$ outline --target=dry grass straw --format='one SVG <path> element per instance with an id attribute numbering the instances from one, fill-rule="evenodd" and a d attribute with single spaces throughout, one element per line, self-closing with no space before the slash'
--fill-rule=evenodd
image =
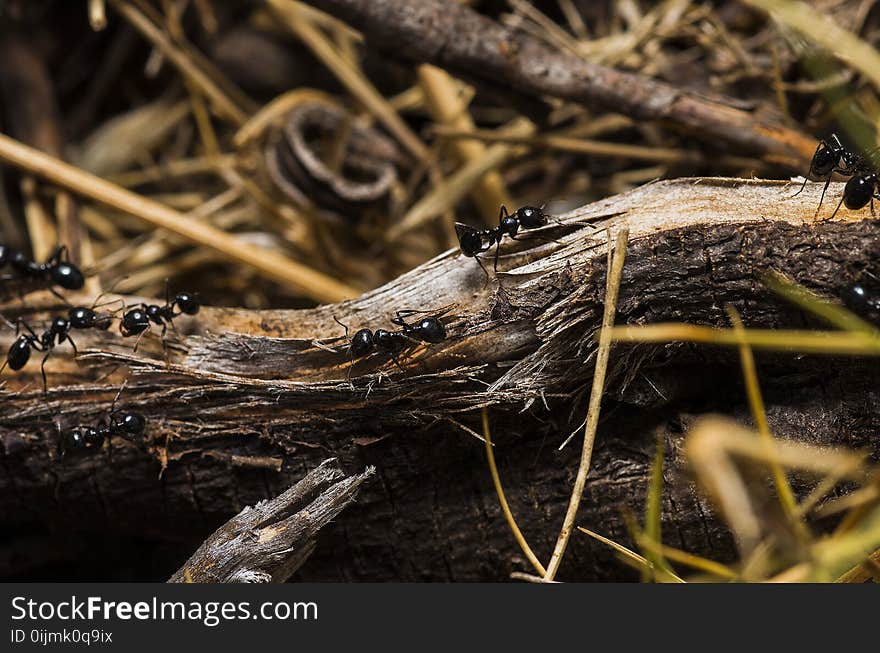
<path id="1" fill-rule="evenodd" d="M 724 417 L 704 417 L 689 431 L 685 439 L 685 453 L 698 482 L 720 510 L 735 535 L 742 558 L 738 569 L 662 545 L 660 537 L 658 498 L 660 489 L 656 461 L 651 477 L 645 530 L 634 529 L 634 539 L 644 552 L 643 577 L 664 580 L 657 572 L 672 572 L 663 566 L 670 560 L 717 579 L 780 582 L 821 581 L 861 582 L 875 575 L 880 545 L 880 492 L 876 490 L 880 471 L 866 469 L 863 455 L 838 448 L 816 446 L 774 439 L 768 424 L 751 349 L 754 345 L 800 352 L 806 348 L 813 353 L 856 353 L 876 356 L 878 340 L 873 327 L 840 306 L 826 301 L 778 274 L 765 275 L 766 285 L 788 300 L 848 332 L 819 334 L 806 332 L 759 331 L 745 328 L 737 312 L 730 306 L 727 311 L 735 327 L 731 331 L 686 325 L 654 325 L 638 328 L 616 328 L 613 334 L 614 340 L 634 342 L 662 342 L 680 339 L 739 347 L 749 404 L 758 432 L 751 431 Z M 752 478 L 747 469 L 761 466 L 770 470 L 786 528 L 798 544 L 797 550 L 776 550 L 788 540 L 778 537 L 779 524 L 768 522 L 761 498 L 752 498 Z M 818 507 L 823 515 L 846 509 L 847 514 L 832 535 L 814 537 L 803 520 Z M 787 480 L 787 468 L 809 473 L 819 478 L 811 491 L 799 504 Z M 844 479 L 863 484 L 864 488 L 820 505 Z M 780 569 L 777 561 L 793 557 L 799 561 Z M 783 334 L 790 344 L 782 348 L 783 339 L 768 338 L 770 334 Z M 612 545 L 619 553 L 621 545 Z"/>
<path id="2" fill-rule="evenodd" d="M 880 90 L 880 53 L 869 44 L 851 32 L 839 26 L 833 19 L 805 3 L 791 0 L 746 0 L 747 4 L 768 12 L 772 18 L 785 25 L 792 28 L 833 54 L 872 81 L 876 90 Z"/>
<path id="3" fill-rule="evenodd" d="M 546 576 L 546 570 L 532 550 L 518 526 L 507 502 L 495 461 L 487 411 L 484 407 L 482 412 L 483 438 L 490 472 L 503 514 L 517 542 L 527 559 L 541 576 Z"/>
<path id="4" fill-rule="evenodd" d="M 125 17 L 131 24 L 158 48 L 178 69 L 185 78 L 209 98 L 220 115 L 239 125 L 245 122 L 247 115 L 242 107 L 238 105 L 204 68 L 193 59 L 192 54 L 175 44 L 153 21 L 131 4 L 117 0 L 110 0 L 115 10 Z"/>
<path id="5" fill-rule="evenodd" d="M 458 204 L 484 178 L 486 174 L 499 167 L 511 158 L 526 153 L 526 148 L 514 148 L 499 144 L 488 148 L 483 157 L 469 161 L 414 204 L 398 223 L 389 229 L 386 236 L 387 240 L 393 242 L 409 232 L 442 215 Z M 513 123 L 506 126 L 504 130 L 511 133 L 531 133 L 534 129 L 534 125 L 526 119 L 516 119 Z"/>
<path id="6" fill-rule="evenodd" d="M 304 12 L 300 3 L 292 0 L 268 0 L 268 6 L 284 23 L 328 68 L 360 103 L 395 136 L 401 144 L 418 159 L 423 161 L 429 158 L 428 149 L 391 106 L 383 96 L 358 68 L 340 54 L 327 37 L 313 25 L 308 14 Z"/>
<path id="7" fill-rule="evenodd" d="M 128 213 L 156 227 L 162 228 L 190 242 L 212 249 L 225 259 L 244 264 L 319 301 L 334 302 L 357 296 L 358 291 L 332 278 L 274 252 L 249 245 L 231 235 L 210 226 L 189 220 L 182 214 L 153 200 L 143 197 L 0 134 L 0 159 L 24 169 L 76 194 Z"/>
<path id="8" fill-rule="evenodd" d="M 459 91 L 461 87 L 444 71 L 434 66 L 424 64 L 418 67 L 419 84 L 428 107 L 438 126 L 450 126 L 465 134 L 474 132 L 476 128 Z M 484 220 L 490 224 L 497 219 L 498 207 L 511 204 L 511 198 L 496 165 L 477 181 L 470 192 L 471 199 L 477 205 Z M 471 140 L 456 140 L 451 143 L 455 154 L 461 164 L 479 161 L 486 156 L 486 147 L 482 142 Z"/>
<path id="9" fill-rule="evenodd" d="M 545 575 L 545 580 L 553 580 L 558 570 L 568 544 L 582 496 L 589 470 L 598 422 L 612 338 L 610 333 L 614 322 L 620 280 L 626 255 L 628 229 L 622 228 L 617 234 L 614 247 L 611 246 L 611 234 L 608 235 L 608 244 L 607 281 L 602 325 L 599 334 L 595 366 L 583 441 L 581 458 L 572 494 L 560 533 Z"/>

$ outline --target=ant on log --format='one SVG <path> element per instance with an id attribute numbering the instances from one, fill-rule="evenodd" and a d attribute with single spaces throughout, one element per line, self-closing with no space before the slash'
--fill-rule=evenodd
<path id="1" fill-rule="evenodd" d="M 83 274 L 79 268 L 68 260 L 67 247 L 63 245 L 58 247 L 45 263 L 38 263 L 30 259 L 24 254 L 6 245 L 0 244 L 0 270 L 8 264 L 16 274 L 1 276 L 0 280 L 5 281 L 23 280 L 49 286 L 58 286 L 67 290 L 79 290 L 84 287 L 85 279 Z"/>
<path id="2" fill-rule="evenodd" d="M 0 373 L 7 365 L 14 371 L 19 371 L 28 363 L 32 350 L 45 353 L 41 365 L 44 394 L 47 390 L 47 379 L 45 371 L 45 364 L 55 347 L 67 341 L 77 355 L 77 348 L 70 334 L 73 329 L 83 330 L 87 329 L 108 330 L 112 321 L 112 314 L 95 312 L 94 307 L 70 307 L 66 317 L 54 317 L 48 326 L 39 337 L 30 325 L 20 319 L 16 326 L 4 319 L 10 327 L 15 328 L 17 335 L 23 328 L 28 332 L 18 336 L 7 352 L 6 360 L 0 368 Z"/>
<path id="3" fill-rule="evenodd" d="M 146 429 L 146 420 L 142 414 L 130 411 L 116 410 L 116 404 L 126 384 L 123 383 L 112 402 L 110 410 L 103 416 L 95 426 L 78 426 L 70 429 L 64 430 L 56 423 L 59 435 L 58 446 L 61 458 L 69 451 L 100 447 L 114 436 L 131 441 L 141 439 Z"/>
<path id="4" fill-rule="evenodd" d="M 493 271 L 497 272 L 497 267 L 501 242 L 505 234 L 514 240 L 521 240 L 516 237 L 520 229 L 536 229 L 547 225 L 549 217 L 541 208 L 530 206 L 522 206 L 511 215 L 503 204 L 499 213 L 499 223 L 497 227 L 480 229 L 461 223 L 455 223 L 455 229 L 463 256 L 475 258 L 488 278 L 488 274 L 478 255 L 495 247 Z"/>
<path id="5" fill-rule="evenodd" d="M 829 219 L 834 218 L 842 204 L 852 211 L 863 208 L 870 203 L 874 215 L 873 201 L 875 197 L 880 197 L 877 193 L 880 183 L 874 159 L 879 151 L 875 150 L 864 157 L 849 150 L 835 133 L 828 140 L 821 140 L 811 160 L 809 174 L 825 180 L 819 204 L 816 210 L 817 216 L 832 177 L 836 173 L 850 177 L 844 188 L 843 196 Z M 798 195 L 805 188 L 807 181 L 806 177 L 801 187 L 793 197 Z"/>
<path id="6" fill-rule="evenodd" d="M 880 198 L 878 191 L 880 180 L 874 164 L 866 159 L 860 158 L 853 168 L 851 178 L 846 182 L 842 198 L 829 219 L 834 218 L 842 203 L 848 210 L 860 210 L 870 203 L 872 216 L 875 215 L 874 204 L 874 198 Z"/>
<path id="7" fill-rule="evenodd" d="M 391 322 L 400 328 L 394 331 L 383 329 L 371 330 L 367 328 L 360 329 L 351 337 L 348 347 L 352 363 L 357 359 L 363 358 L 376 351 L 384 352 L 389 355 L 397 366 L 402 370 L 398 357 L 403 351 L 422 343 L 437 344 L 444 341 L 447 336 L 446 328 L 440 319 L 445 311 L 422 318 L 415 323 L 406 322 L 406 318 L 425 312 L 413 310 L 398 311 Z M 345 339 L 349 338 L 349 330 L 347 326 L 334 317 L 335 321 L 345 329 Z M 349 368 L 349 379 L 351 374 L 351 368 Z"/>
<path id="8" fill-rule="evenodd" d="M 141 336 L 154 324 L 162 327 L 161 335 L 163 350 L 165 345 L 165 336 L 169 324 L 174 328 L 173 319 L 182 314 L 195 315 L 199 312 L 201 305 L 194 293 L 179 292 L 174 298 L 169 298 L 169 291 L 166 283 L 166 301 L 164 306 L 142 304 L 125 312 L 120 323 L 120 331 L 125 338 L 134 335 L 139 336 L 134 348 L 136 352 Z"/>

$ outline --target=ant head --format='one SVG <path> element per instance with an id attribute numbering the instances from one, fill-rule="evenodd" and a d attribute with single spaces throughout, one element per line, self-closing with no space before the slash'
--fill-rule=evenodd
<path id="1" fill-rule="evenodd" d="M 461 251 L 466 257 L 474 257 L 483 250 L 483 238 L 480 232 L 474 228 L 460 223 L 456 223 L 455 227 Z"/>
<path id="2" fill-rule="evenodd" d="M 373 332 L 369 329 L 359 329 L 354 335 L 350 344 L 350 352 L 353 358 L 360 358 L 370 353 L 373 348 Z"/>
<path id="3" fill-rule="evenodd" d="M 811 172 L 818 176 L 825 176 L 830 175 L 838 163 L 841 157 L 844 153 L 844 149 L 835 135 L 833 135 L 830 141 L 822 140 L 816 150 L 811 162 Z"/>
<path id="4" fill-rule="evenodd" d="M 116 426 L 122 435 L 127 438 L 139 438 L 145 433 L 146 422 L 144 417 L 137 413 L 124 413 L 120 418 L 114 420 Z"/>
<path id="5" fill-rule="evenodd" d="M 128 311 L 124 314 L 120 322 L 120 332 L 126 337 L 133 335 L 138 335 L 150 327 L 150 321 L 148 315 L 142 308 L 136 308 Z"/>
<path id="6" fill-rule="evenodd" d="M 430 343 L 439 343 L 446 339 L 446 331 L 442 322 L 435 317 L 427 317 L 419 321 L 417 327 L 419 336 L 423 340 Z"/>
<path id="7" fill-rule="evenodd" d="M 532 229 L 547 225 L 548 217 L 541 208 L 530 206 L 525 206 L 517 209 L 516 216 L 521 226 L 526 229 Z"/>
<path id="8" fill-rule="evenodd" d="M 877 176 L 872 173 L 864 173 L 855 175 L 848 180 L 845 186 L 843 196 L 845 206 L 851 210 L 857 210 L 865 207 L 872 199 L 877 182 Z"/>
<path id="9" fill-rule="evenodd" d="M 61 262 L 51 268 L 51 279 L 54 284 L 68 290 L 81 290 L 84 286 L 84 276 L 77 266 L 67 262 Z"/>
<path id="10" fill-rule="evenodd" d="M 66 452 L 71 450 L 82 449 L 87 446 L 85 435 L 82 429 L 76 428 L 61 432 L 61 435 L 59 444 L 62 455 Z"/>
<path id="11" fill-rule="evenodd" d="M 200 302 L 194 294 L 184 292 L 176 295 L 174 302 L 182 312 L 188 315 L 196 315 L 200 309 Z"/>

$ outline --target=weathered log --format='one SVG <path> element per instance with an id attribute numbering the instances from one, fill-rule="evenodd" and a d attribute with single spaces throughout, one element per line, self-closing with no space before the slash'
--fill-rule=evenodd
<path id="1" fill-rule="evenodd" d="M 24 537 L 46 524 L 71 538 L 70 529 L 131 532 L 157 540 L 203 538 L 245 505 L 278 493 L 330 454 L 349 470 L 375 464 L 379 481 L 365 488 L 358 502 L 321 533 L 326 540 L 296 577 L 309 579 L 496 580 L 525 566 L 499 512 L 480 443 L 472 437 L 481 407 L 489 407 L 499 467 L 512 508 L 533 548 L 545 559 L 551 550 L 567 503 L 576 466 L 578 445 L 555 449 L 581 423 L 592 374 L 593 337 L 602 313 L 607 238 L 624 224 L 630 228 L 630 241 L 618 307 L 618 322 L 636 324 L 671 320 L 726 325 L 725 304 L 734 304 L 749 327 L 803 326 L 811 320 L 762 286 L 756 274 L 773 269 L 826 296 L 836 297 L 862 273 L 876 274 L 880 229 L 868 212 L 840 211 L 835 221 L 812 220 L 822 185 L 812 183 L 797 198 L 790 183 L 723 179 L 690 179 L 657 183 L 580 208 L 521 242 L 504 241 L 497 279 L 487 283 L 477 263 L 450 251 L 357 300 L 308 310 L 276 311 L 206 308 L 195 318 L 177 321 L 182 337 L 170 340 L 168 368 L 154 339 L 144 339 L 137 354 L 113 331 L 77 345 L 88 350 L 77 364 L 59 354 L 50 364 L 50 391 L 46 401 L 38 388 L 38 364 L 9 377 L 0 412 L 3 472 L 0 476 L 0 524 Z M 656 433 L 666 434 L 668 458 L 663 531 L 671 545 L 722 560 L 735 555 L 729 535 L 684 475 L 679 444 L 692 415 L 711 410 L 747 416 L 735 351 L 679 345 L 613 347 L 605 408 L 578 523 L 627 543 L 620 506 L 640 510 Z M 817 442 L 877 448 L 877 366 L 855 358 L 759 354 L 760 374 L 772 427 L 782 436 Z M 414 351 L 400 361 L 404 372 L 380 354 L 356 363 L 347 382 L 350 365 L 335 318 L 353 328 L 388 327 L 396 309 L 434 310 L 449 305 L 446 342 Z M 98 420 L 118 387 L 120 374 L 99 380 L 105 366 L 122 364 L 134 371 L 119 406 L 136 407 L 149 418 L 146 446 L 114 442 L 112 462 L 98 451 L 56 459 L 54 414 L 70 425 Z M 628 577 L 629 572 L 597 544 L 575 535 L 560 572 L 560 580 Z M 30 306 L 50 306 L 52 297 L 29 297 Z M 826 196 L 836 201 L 843 187 L 834 183 Z M 0 309 L 11 315 L 22 308 L 18 302 Z"/>
<path id="2" fill-rule="evenodd" d="M 356 498 L 357 492 L 364 481 L 374 474 L 374 468 L 368 467 L 364 473 L 346 478 L 332 458 L 325 461 L 293 486 L 278 496 L 247 507 L 213 533 L 167 582 L 175 583 L 284 582 L 307 560 L 314 550 L 318 532 Z"/>

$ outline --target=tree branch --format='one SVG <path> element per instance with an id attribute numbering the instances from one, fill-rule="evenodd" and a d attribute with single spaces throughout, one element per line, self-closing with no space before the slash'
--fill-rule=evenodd
<path id="1" fill-rule="evenodd" d="M 144 338 L 136 355 L 116 330 L 75 336 L 82 355 L 75 362 L 63 346 L 49 359 L 49 397 L 42 397 L 38 360 L 16 374 L 5 373 L 0 406 L 0 513 L 4 530 L 23 534 L 49 526 L 127 530 L 160 538 L 205 537 L 245 505 L 282 491 L 329 455 L 338 457 L 348 470 L 375 464 L 380 478 L 327 534 L 333 545 L 317 552 L 299 576 L 314 579 L 496 579 L 524 567 L 495 500 L 481 445 L 470 434 L 479 429 L 476 409 L 489 406 L 498 465 L 512 510 L 539 559 L 547 560 L 570 494 L 578 447 L 556 448 L 583 421 L 604 297 L 607 241 L 626 225 L 631 236 L 620 288 L 617 323 L 633 325 L 670 321 L 726 326 L 725 304 L 734 304 L 747 327 L 804 327 L 804 314 L 760 285 L 758 274 L 774 269 L 832 299 L 862 274 L 879 274 L 880 227 L 867 211 L 839 211 L 837 221 L 813 220 L 822 184 L 811 184 L 794 198 L 794 184 L 752 180 L 690 179 L 654 183 L 558 216 L 560 223 L 502 244 L 498 278 L 487 283 L 477 263 L 452 250 L 354 301 L 304 310 L 257 311 L 206 307 L 198 316 L 176 320 L 181 337 L 170 336 L 167 369 L 157 337 Z M 748 420 L 735 351 L 680 345 L 615 345 L 611 352 L 603 415 L 577 524 L 626 542 L 619 504 L 639 509 L 657 431 L 667 434 L 668 473 L 682 474 L 677 447 L 691 414 L 720 409 Z M 855 358 L 759 354 L 758 362 L 770 425 L 776 435 L 815 443 L 876 446 L 877 403 L 864 400 L 880 380 L 876 366 Z M 446 342 L 416 349 L 401 360 L 402 371 L 380 354 L 358 361 L 352 370 L 336 317 L 352 329 L 390 327 L 395 311 L 410 308 L 433 311 L 449 305 Z M 95 423 L 108 407 L 124 375 L 101 376 L 121 364 L 134 372 L 117 408 L 136 408 L 148 418 L 144 446 L 113 440 L 112 464 L 97 450 L 57 459 L 55 416 L 68 426 Z M 728 534 L 687 482 L 669 484 L 664 505 L 665 533 L 679 533 L 672 545 L 718 559 L 735 554 Z M 560 579 L 621 577 L 621 568 L 575 533 L 559 575 Z M 46 292 L 0 306 L 6 317 L 64 308 Z M 842 184 L 831 184 L 825 216 L 842 193 Z"/>
<path id="2" fill-rule="evenodd" d="M 536 97 L 549 96 L 623 113 L 637 119 L 663 121 L 689 133 L 696 133 L 711 141 L 720 140 L 740 150 L 761 156 L 766 162 L 805 172 L 816 146 L 815 140 L 801 133 L 738 108 L 733 99 L 690 92 L 647 77 L 595 64 L 552 48 L 533 37 L 507 28 L 463 4 L 446 0 L 305 0 L 311 4 L 347 22 L 365 34 L 371 46 L 388 51 L 390 55 L 419 63 L 431 63 L 455 75 L 477 78 L 493 86 L 507 85 L 525 95 Z"/>
<path id="3" fill-rule="evenodd" d="M 201 582 L 284 582 L 305 562 L 315 548 L 317 532 L 354 500 L 362 483 L 374 474 L 375 469 L 369 466 L 363 474 L 346 477 L 338 467 L 335 459 L 328 459 L 281 495 L 246 508 L 213 533 L 181 568 L 169 579 L 170 583 Z"/>

